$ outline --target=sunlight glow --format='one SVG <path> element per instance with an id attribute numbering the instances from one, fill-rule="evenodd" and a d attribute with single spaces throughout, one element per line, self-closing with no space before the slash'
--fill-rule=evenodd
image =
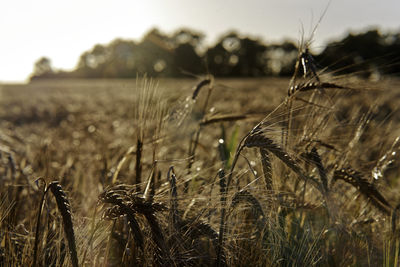
<path id="1" fill-rule="evenodd" d="M 0 5 L 2 12 L 0 19 L 0 81 L 21 81 L 26 79 L 33 70 L 33 63 L 42 56 L 50 58 L 54 68 L 67 70 L 75 67 L 81 54 L 99 43 L 107 43 L 117 38 L 130 39 L 140 39 L 142 35 L 152 27 L 156 27 L 169 34 L 183 26 L 204 32 L 207 37 L 206 41 L 211 44 L 222 34 L 231 29 L 236 29 L 241 33 L 261 38 L 266 41 L 280 40 L 284 38 L 299 39 L 299 31 L 302 23 L 307 30 L 311 24 L 315 24 L 328 2 L 307 0 L 300 3 L 287 0 L 277 2 L 252 0 L 243 2 L 238 0 L 226 1 L 182 1 L 174 0 L 130 1 L 126 0 L 108 1 L 80 1 L 76 0 L 63 2 L 46 0 L 36 1 L 22 0 L 18 1 L 3 1 Z M 394 0 L 386 1 L 384 5 L 372 0 L 363 1 L 359 0 L 350 2 L 333 0 L 317 32 L 315 46 L 321 46 L 325 40 L 343 34 L 348 28 L 359 29 L 372 24 L 392 29 L 398 26 L 398 16 L 397 12 L 400 8 L 400 1 Z M 363 2 L 363 12 L 354 12 L 355 8 L 359 8 Z"/>

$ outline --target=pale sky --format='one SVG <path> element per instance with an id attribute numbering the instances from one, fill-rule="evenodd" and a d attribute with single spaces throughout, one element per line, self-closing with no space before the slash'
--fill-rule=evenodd
<path id="1" fill-rule="evenodd" d="M 304 25 L 306 36 L 317 22 L 328 4 L 329 0 L 155 0 L 115 0 L 111 1 L 99 0 L 71 0 L 67 1 L 55 0 L 2 0 L 0 4 L 0 82 L 25 81 L 33 69 L 34 62 L 42 56 L 49 57 L 55 69 L 73 69 L 76 65 L 80 55 L 98 43 L 105 44 L 117 38 L 138 40 L 150 28 L 155 26 L 165 33 L 171 33 L 180 27 L 186 27 L 206 33 L 208 44 L 213 44 L 221 34 L 233 29 L 242 34 L 260 38 L 266 42 L 282 40 L 286 38 L 297 40 L 300 36 L 301 25 Z M 371 26 L 378 26 L 384 31 L 400 31 L 400 0 L 332 0 L 314 38 L 314 48 L 320 47 L 328 40 L 341 38 L 349 30 L 359 31 Z"/>

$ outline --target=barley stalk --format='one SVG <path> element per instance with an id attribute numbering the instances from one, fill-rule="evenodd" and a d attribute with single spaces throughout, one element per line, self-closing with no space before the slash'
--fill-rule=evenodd
<path id="1" fill-rule="evenodd" d="M 222 258 L 223 252 L 224 237 L 225 227 L 226 229 L 225 222 L 226 204 L 227 186 L 225 180 L 225 173 L 223 169 L 220 169 L 218 173 L 220 180 L 220 197 L 221 209 L 220 226 L 218 239 L 217 254 L 216 264 L 214 264 L 218 267 L 222 266 L 223 262 L 223 256 Z"/>
<path id="2" fill-rule="evenodd" d="M 399 204 L 393 209 L 391 217 L 391 231 L 393 236 L 397 236 L 398 235 L 397 231 L 397 222 L 398 214 L 400 210 L 400 204 Z"/>
<path id="3" fill-rule="evenodd" d="M 151 171 L 147 180 L 145 189 L 143 195 L 143 197 L 146 201 L 151 202 L 153 198 L 154 194 L 154 186 L 155 180 L 154 182 L 157 163 L 156 161 L 155 161 L 152 166 Z"/>
<path id="4" fill-rule="evenodd" d="M 201 125 L 207 125 L 220 122 L 232 121 L 236 121 L 241 120 L 248 118 L 248 116 L 246 115 L 219 115 L 208 118 L 204 118 L 200 124 Z"/>
<path id="5" fill-rule="evenodd" d="M 124 155 L 122 159 L 118 162 L 117 167 L 113 175 L 112 182 L 112 184 L 115 184 L 117 182 L 118 176 L 123 166 L 130 155 L 135 154 L 135 150 L 134 152 L 135 146 L 131 146 Z"/>
<path id="6" fill-rule="evenodd" d="M 195 138 L 191 138 L 189 146 L 189 155 L 187 169 L 188 176 L 191 172 L 191 168 L 194 162 L 195 158 L 196 150 L 199 142 L 200 136 L 203 126 L 200 121 L 198 128 L 195 133 L 191 134 Z M 213 88 L 212 84 L 210 84 L 211 80 L 204 82 L 205 81 L 204 79 L 202 83 L 201 81 L 201 86 L 197 86 L 195 91 L 193 95 L 193 99 L 195 99 L 197 95 L 200 90 L 205 84 L 209 84 L 211 85 L 207 88 L 209 89 L 202 108 L 202 121 L 206 115 L 208 105 L 211 95 Z M 188 189 L 188 182 L 186 182 L 184 186 L 184 192 L 186 193 Z"/>
<path id="7" fill-rule="evenodd" d="M 136 153 L 136 157 L 135 174 L 136 172 L 135 181 L 137 193 L 141 191 L 141 187 L 140 182 L 141 184 L 142 168 L 142 163 L 141 165 L 143 146 L 143 140 L 140 138 L 137 139 Z"/>
<path id="8" fill-rule="evenodd" d="M 39 209 L 37 213 L 37 218 L 36 227 L 35 238 L 34 249 L 33 262 L 32 266 L 35 267 L 37 266 L 37 256 L 39 240 L 40 225 L 41 215 L 43 208 L 45 197 L 45 196 L 47 192 L 47 186 L 45 180 L 42 178 L 40 178 L 35 181 L 37 182 L 41 181 L 44 182 L 44 186 L 43 190 L 42 195 L 39 206 Z"/>

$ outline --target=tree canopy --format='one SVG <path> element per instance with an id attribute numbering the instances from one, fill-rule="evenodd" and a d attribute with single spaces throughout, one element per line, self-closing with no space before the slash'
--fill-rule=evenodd
<path id="1" fill-rule="evenodd" d="M 231 31 L 221 36 L 214 45 L 207 47 L 204 42 L 204 34 L 194 30 L 185 28 L 179 29 L 168 35 L 155 28 L 146 33 L 140 41 L 117 39 L 105 45 L 97 44 L 91 49 L 82 53 L 74 70 L 70 72 L 54 70 L 51 64 L 51 60 L 45 57 L 40 58 L 35 64 L 31 79 L 52 78 L 133 78 L 140 74 L 156 77 L 178 77 L 190 74 L 197 75 L 209 73 L 215 76 L 232 77 L 241 77 L 280 76 L 289 75 L 293 72 L 294 64 L 299 53 L 298 48 L 293 42 L 287 40 L 277 44 L 266 44 L 262 40 L 239 34 L 235 31 Z M 383 34 L 374 29 L 356 34 L 350 33 L 341 40 L 328 43 L 325 49 L 318 55 L 314 55 L 317 63 L 335 73 L 346 73 L 353 72 L 362 73 L 367 76 L 377 71 L 384 74 L 399 74 L 400 68 L 399 62 L 400 56 L 400 33 L 389 33 Z"/>

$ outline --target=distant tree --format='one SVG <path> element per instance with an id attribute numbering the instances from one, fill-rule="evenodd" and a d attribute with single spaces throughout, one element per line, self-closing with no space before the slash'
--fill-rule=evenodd
<path id="1" fill-rule="evenodd" d="M 137 63 L 137 72 L 142 74 L 146 73 L 150 76 L 172 76 L 174 67 L 173 66 L 173 47 L 169 40 L 168 36 L 160 32 L 158 29 L 154 28 L 145 34 L 141 42 L 137 45 L 135 53 L 135 59 Z"/>
<path id="2" fill-rule="evenodd" d="M 169 35 L 162 32 L 156 27 L 147 32 L 141 40 L 137 42 L 130 40 L 117 39 L 106 45 L 98 44 L 80 56 L 76 69 L 72 72 L 53 70 L 50 59 L 44 57 L 35 62 L 32 79 L 47 78 L 135 78 L 137 73 L 152 76 L 178 77 L 189 73 L 197 75 L 208 72 L 216 76 L 235 77 L 254 77 L 270 75 L 284 76 L 292 75 L 299 51 L 295 44 L 289 41 L 266 46 L 261 40 L 241 35 L 234 31 L 228 32 L 220 37 L 215 45 L 207 48 L 204 43 L 204 34 L 187 28 L 181 28 Z M 367 76 L 378 71 L 383 73 L 400 74 L 400 33 L 381 34 L 378 30 L 373 29 L 368 31 L 356 34 L 349 34 L 341 40 L 329 43 L 323 52 L 314 56 L 318 65 L 335 73 L 363 73 Z"/>
<path id="3" fill-rule="evenodd" d="M 140 42 L 136 43 L 132 41 L 117 39 L 107 45 L 95 45 L 92 50 L 84 52 L 81 56 L 77 68 L 76 73 L 81 77 L 93 78 L 97 77 L 116 78 L 135 78 L 137 73 L 153 76 L 181 76 L 189 73 L 197 75 L 202 73 L 209 72 L 216 76 L 261 76 L 273 73 L 268 68 L 271 58 L 267 56 L 270 49 L 259 40 L 240 36 L 233 30 L 222 36 L 214 47 L 206 49 L 203 43 L 204 35 L 200 32 L 185 28 L 180 29 L 169 35 L 164 34 L 155 27 L 146 33 Z M 278 75 L 292 70 L 287 66 L 293 61 L 292 50 L 297 51 L 295 46 L 289 43 L 283 43 L 282 48 L 276 47 L 283 51 L 282 62 L 280 61 Z"/>
<path id="4" fill-rule="evenodd" d="M 34 68 L 33 72 L 31 76 L 31 79 L 43 78 L 50 77 L 54 72 L 51 64 L 51 60 L 49 58 L 45 57 L 42 57 L 34 63 Z"/>
<path id="5" fill-rule="evenodd" d="M 194 47 L 189 43 L 179 44 L 174 50 L 173 59 L 174 72 L 174 76 L 180 76 L 185 72 L 193 74 L 200 74 L 203 69 L 202 66 L 202 60 L 200 56 L 196 52 Z"/>
<path id="6" fill-rule="evenodd" d="M 192 45 L 195 49 L 199 49 L 202 46 L 204 38 L 204 34 L 200 32 L 191 29 L 185 28 L 181 28 L 174 32 L 169 39 L 171 43 L 175 46 L 177 46 L 181 44 L 186 44 L 188 43 Z"/>
<path id="7" fill-rule="evenodd" d="M 238 64 L 235 65 L 234 69 L 237 68 L 240 70 L 235 73 L 245 76 L 255 77 L 264 75 L 265 73 L 266 58 L 263 55 L 268 48 L 258 40 L 246 37 L 240 40 L 240 48 L 238 52 Z"/>
<path id="8" fill-rule="evenodd" d="M 207 61 L 210 72 L 217 76 L 260 76 L 265 74 L 265 67 L 266 63 L 264 55 L 267 47 L 258 40 L 248 38 L 248 37 L 241 38 L 236 32 L 231 32 L 221 37 L 215 46 L 207 50 Z"/>
<path id="9" fill-rule="evenodd" d="M 206 53 L 206 57 L 209 71 L 216 76 L 234 76 L 235 74 L 232 70 L 234 66 L 238 64 L 239 62 L 238 52 L 240 48 L 240 38 L 236 32 L 232 31 L 222 36 L 214 46 L 209 48 Z"/>
<path id="10" fill-rule="evenodd" d="M 202 43 L 204 36 L 202 33 L 187 29 L 181 29 L 177 31 L 169 38 L 170 42 L 174 48 L 173 57 L 173 65 L 174 69 L 173 71 L 175 76 L 180 76 L 184 72 L 195 74 L 199 74 L 203 71 L 203 65 L 201 56 L 199 54 L 203 48 Z"/>
<path id="11" fill-rule="evenodd" d="M 384 38 L 387 45 L 386 50 L 386 55 L 391 58 L 388 60 L 388 64 L 391 67 L 387 67 L 389 73 L 393 74 L 400 75 L 400 33 L 393 33 L 395 34 L 390 34 Z"/>
<path id="12" fill-rule="evenodd" d="M 117 39 L 106 45 L 96 45 L 92 50 L 84 52 L 80 57 L 76 72 L 79 77 L 96 78 L 104 77 L 107 78 L 132 78 L 136 77 L 137 73 L 146 74 L 150 76 L 155 76 L 164 75 L 168 76 L 172 75 L 173 49 L 168 37 L 155 28 L 145 34 L 142 40 L 138 43 L 128 40 Z"/>
<path id="13" fill-rule="evenodd" d="M 294 71 L 294 67 L 297 59 L 298 53 L 298 49 L 296 45 L 289 41 L 285 41 L 282 43 L 276 44 L 268 46 L 268 47 L 265 53 L 266 61 L 266 67 L 265 71 L 267 75 L 282 76 L 287 76 L 292 75 Z"/>
<path id="14" fill-rule="evenodd" d="M 42 57 L 34 63 L 34 69 L 31 75 L 30 76 L 30 80 L 48 79 L 65 78 L 74 78 L 77 76 L 76 75 L 75 71 L 54 70 L 52 66 L 51 61 L 50 59 L 46 57 Z"/>
<path id="15" fill-rule="evenodd" d="M 207 67 L 208 71 L 214 75 L 215 76 L 227 76 L 230 74 L 231 70 L 228 63 L 230 55 L 223 47 L 221 43 L 217 43 L 215 46 L 208 49 L 206 55 L 206 59 Z"/>
<path id="16" fill-rule="evenodd" d="M 135 59 L 135 55 L 138 46 L 135 42 L 128 40 L 117 39 L 107 46 L 106 55 L 106 59 L 102 65 L 103 77 L 126 78 L 132 78 L 136 77 L 137 67 L 137 60 Z"/>
<path id="17" fill-rule="evenodd" d="M 384 66 L 387 59 L 387 53 L 384 38 L 377 29 L 373 29 L 366 32 L 355 34 L 350 33 L 343 39 L 339 41 L 329 43 L 324 50 L 318 57 L 319 62 L 339 74 L 346 73 L 359 73 L 368 76 L 371 72 L 375 70 L 380 66 Z"/>

